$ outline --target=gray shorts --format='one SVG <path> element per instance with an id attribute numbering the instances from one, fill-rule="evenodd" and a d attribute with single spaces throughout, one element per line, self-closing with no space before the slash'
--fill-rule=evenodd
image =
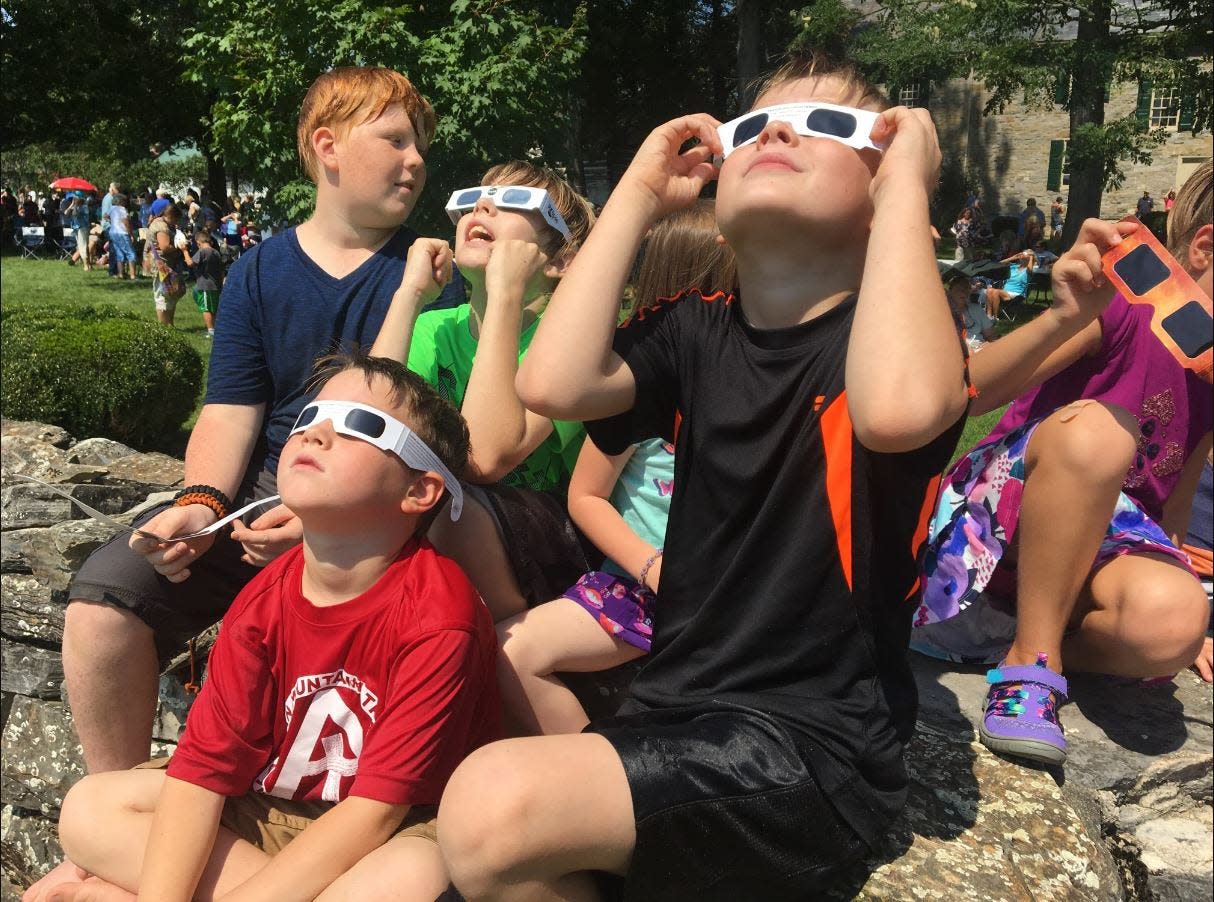
<path id="1" fill-rule="evenodd" d="M 243 547 L 231 539 L 227 529 L 218 534 L 212 547 L 190 567 L 191 576 L 182 583 L 172 583 L 156 572 L 143 556 L 128 547 L 129 534 L 121 533 L 93 552 L 77 572 L 69 588 L 69 604 L 82 601 L 107 604 L 130 611 L 153 630 L 157 651 L 162 667 L 185 648 L 189 640 L 222 618 L 238 593 L 261 570 L 242 561 Z M 238 506 L 276 493 L 275 475 L 263 469 L 254 484 L 247 483 L 233 501 Z M 146 522 L 170 506 L 169 501 L 146 512 L 136 520 L 136 525 Z M 266 509 L 256 509 L 247 519 L 257 519 Z"/>

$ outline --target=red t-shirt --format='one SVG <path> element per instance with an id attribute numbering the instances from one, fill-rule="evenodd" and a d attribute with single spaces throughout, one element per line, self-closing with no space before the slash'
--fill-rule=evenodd
<path id="1" fill-rule="evenodd" d="M 225 617 L 209 662 L 207 680 L 189 715 L 187 729 L 168 768 L 168 775 L 230 797 L 253 791 L 287 799 L 339 801 L 351 795 L 397 804 L 437 804 L 453 769 L 474 749 L 500 736 L 500 711 L 495 674 L 496 637 L 489 613 L 461 569 L 425 541 L 412 540 L 369 591 L 343 604 L 317 608 L 302 595 L 303 551 L 299 546 L 275 561 L 244 588 Z"/>

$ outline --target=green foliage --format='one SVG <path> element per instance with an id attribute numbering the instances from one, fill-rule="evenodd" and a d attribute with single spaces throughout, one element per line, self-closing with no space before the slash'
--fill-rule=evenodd
<path id="1" fill-rule="evenodd" d="M 164 162 L 146 157 L 126 158 L 115 152 L 111 143 L 102 135 L 95 134 L 81 143 L 43 142 L 7 151 L 0 159 L 0 181 L 15 192 L 25 185 L 40 191 L 59 176 L 78 176 L 87 179 L 103 192 L 111 181 L 115 181 L 128 190 L 137 191 L 147 187 L 156 188 L 160 183 L 202 185 L 206 176 L 205 161 L 200 155 Z"/>
<path id="2" fill-rule="evenodd" d="M 6 305 L 0 315 L 0 409 L 6 417 L 41 421 L 59 425 L 78 437 L 105 436 L 140 448 L 170 442 L 192 410 L 201 385 L 203 363 L 181 334 L 113 307 L 53 305 L 42 306 Z"/>
<path id="3" fill-rule="evenodd" d="M 198 0 L 199 14 L 186 39 L 188 80 L 209 90 L 216 99 L 209 116 L 215 147 L 228 163 L 253 182 L 275 188 L 275 206 L 297 220 L 307 210 L 307 191 L 297 183 L 301 177 L 295 146 L 295 128 L 303 96 L 315 77 L 333 66 L 381 64 L 405 73 L 433 104 L 440 122 L 430 161 L 429 185 L 413 221 L 421 228 L 446 228 L 442 196 L 452 186 L 477 177 L 490 164 L 521 156 L 556 164 L 566 161 L 569 138 L 552 124 L 567 120 L 572 85 L 586 41 L 585 7 L 554 3 L 551 10 L 537 10 L 537 5 L 487 0 L 459 0 L 444 4 L 384 5 L 355 0 L 246 0 L 237 16 L 222 0 Z"/>

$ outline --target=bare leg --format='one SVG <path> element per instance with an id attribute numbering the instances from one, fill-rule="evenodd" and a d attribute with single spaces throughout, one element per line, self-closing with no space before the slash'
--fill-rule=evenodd
<path id="1" fill-rule="evenodd" d="M 495 622 L 525 611 L 526 602 L 515 578 L 492 515 L 476 499 L 465 496 L 464 510 L 459 521 L 453 522 L 444 514 L 440 515 L 431 527 L 428 534 L 436 549 L 455 560 L 463 569 L 484 600 Z"/>
<path id="2" fill-rule="evenodd" d="M 1129 554 L 1113 559 L 1098 570 L 1091 581 L 1077 630 L 1063 642 L 1069 668 L 1132 677 L 1149 677 L 1177 673 L 1192 664 L 1202 646 L 1209 615 L 1208 603 L 1199 582 L 1173 558 L 1152 554 Z"/>
<path id="3" fill-rule="evenodd" d="M 1001 289 L 995 288 L 988 288 L 986 292 L 986 312 L 993 320 L 997 319 L 1002 302 L 1011 297 L 1011 295 Z"/>
<path id="4" fill-rule="evenodd" d="M 317 898 L 319 902 L 363 902 L 370 899 L 379 902 L 432 902 L 449 886 L 449 878 L 437 845 L 428 839 L 416 836 L 397 836 L 366 856 L 349 871 L 337 879 Z"/>
<path id="5" fill-rule="evenodd" d="M 440 846 L 454 883 L 468 901 L 491 900 L 530 902 L 597 900 L 598 896 L 587 870 L 626 874 L 636 839 L 631 793 L 621 762 L 610 742 L 595 733 L 505 740 L 480 748 L 459 766 L 445 790 L 439 813 Z"/>
<path id="6" fill-rule="evenodd" d="M 1122 408 L 1083 400 L 1055 412 L 1039 425 L 1029 442 L 1026 457 L 1026 477 L 1017 534 L 1019 556 L 1016 637 L 1005 661 L 1010 665 L 1033 664 L 1039 652 L 1047 653 L 1049 666 L 1058 672 L 1063 671 L 1062 638 L 1112 515 L 1123 479 L 1135 449 L 1136 421 Z"/>
<path id="7" fill-rule="evenodd" d="M 85 778 L 70 791 L 64 802 L 60 820 L 60 839 L 69 858 L 100 879 L 130 892 L 137 892 L 150 827 L 165 776 L 164 770 L 140 769 L 92 775 Z M 207 900 L 220 897 L 242 883 L 263 867 L 270 857 L 221 826 L 209 861 L 200 879 L 194 899 Z"/>
<path id="8" fill-rule="evenodd" d="M 508 724 L 522 734 L 579 733 L 589 721 L 584 709 L 570 690 L 552 674 L 557 671 L 584 672 L 604 670 L 637 658 L 643 654 L 640 649 L 612 637 L 598 625 L 588 611 L 570 599 L 560 598 L 524 612 L 498 624 L 499 645 L 498 668 L 499 685 Z"/>
<path id="9" fill-rule="evenodd" d="M 148 759 L 158 686 L 158 661 L 151 629 L 130 612 L 108 605 L 86 601 L 73 601 L 66 610 L 63 644 L 65 681 L 75 727 L 83 749 L 86 768 L 91 773 L 127 769 Z"/>

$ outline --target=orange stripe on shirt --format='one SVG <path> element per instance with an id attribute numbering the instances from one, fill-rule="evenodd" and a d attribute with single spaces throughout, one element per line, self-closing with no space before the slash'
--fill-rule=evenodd
<path id="1" fill-rule="evenodd" d="M 853 432 L 847 407 L 846 390 L 837 396 L 820 414 L 820 426 L 825 454 L 826 484 L 827 498 L 835 531 L 840 565 L 850 591 L 853 587 L 853 549 L 851 519 L 852 515 L 852 474 Z"/>
<path id="2" fill-rule="evenodd" d="M 942 475 L 938 475 L 928 482 L 916 527 L 910 545 L 912 558 L 918 562 L 919 551 L 927 536 L 931 516 L 934 511 L 939 487 L 942 480 Z M 917 574 L 903 600 L 910 600 L 919 591 L 919 580 Z"/>

